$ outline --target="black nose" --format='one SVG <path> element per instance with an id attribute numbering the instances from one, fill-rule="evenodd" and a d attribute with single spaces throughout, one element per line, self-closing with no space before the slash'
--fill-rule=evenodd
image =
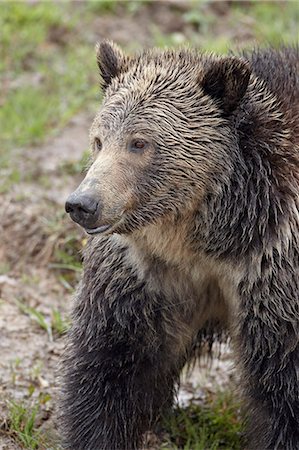
<path id="1" fill-rule="evenodd" d="M 98 203 L 93 196 L 86 194 L 80 194 L 75 191 L 68 198 L 66 202 L 65 207 L 66 212 L 70 214 L 73 220 L 83 226 L 89 226 L 98 219 Z"/>

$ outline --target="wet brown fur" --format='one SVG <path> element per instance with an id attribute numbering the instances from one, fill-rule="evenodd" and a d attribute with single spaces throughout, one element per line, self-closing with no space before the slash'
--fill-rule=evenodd
<path id="1" fill-rule="evenodd" d="M 236 352 L 236 360 L 242 373 L 244 396 L 248 401 L 247 449 L 299 449 L 299 294 L 299 113 L 298 48 L 258 51 L 238 57 L 217 57 L 188 50 L 176 51 L 149 50 L 132 57 L 125 56 L 113 43 L 103 43 L 96 51 L 106 96 L 90 131 L 91 148 L 95 148 L 95 138 L 101 139 L 103 146 L 99 153 L 94 150 L 94 161 L 79 190 L 93 193 L 102 203 L 97 225 L 108 223 L 112 226 L 105 236 L 91 238 L 85 252 L 83 280 L 75 302 L 68 348 L 64 364 L 65 370 L 63 415 L 66 447 L 75 450 L 126 450 L 139 448 L 142 441 L 142 434 L 152 426 L 163 409 L 170 406 L 181 368 L 188 361 L 197 342 L 206 338 L 210 341 L 223 330 L 229 329 Z M 147 151 L 136 153 L 128 151 L 132 137 L 148 140 Z"/>

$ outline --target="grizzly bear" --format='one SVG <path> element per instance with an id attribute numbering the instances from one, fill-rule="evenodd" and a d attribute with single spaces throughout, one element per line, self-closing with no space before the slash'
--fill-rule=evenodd
<path id="1" fill-rule="evenodd" d="M 147 50 L 135 56 L 127 56 L 115 45 L 106 41 L 97 46 L 97 56 L 105 97 L 89 133 L 93 162 L 80 186 L 66 201 L 66 212 L 91 235 L 84 253 L 84 272 L 73 310 L 73 317 L 64 364 L 62 413 L 64 446 L 72 450 L 130 450 L 142 447 L 144 433 L 151 428 L 165 409 L 171 406 L 181 369 L 192 356 L 194 347 L 204 335 L 216 336 L 224 329 L 230 333 L 248 407 L 247 434 L 244 444 L 249 449 L 299 449 L 299 87 L 299 48 L 257 51 L 239 56 L 218 57 L 189 50 Z"/>

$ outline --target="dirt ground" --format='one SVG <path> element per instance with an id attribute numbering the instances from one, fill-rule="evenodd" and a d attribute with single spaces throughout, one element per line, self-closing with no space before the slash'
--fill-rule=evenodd
<path id="1" fill-rule="evenodd" d="M 36 174 L 29 182 L 16 185 L 12 191 L 2 199 L 2 211 L 6 212 L 1 216 L 1 259 L 11 268 L 7 274 L 0 276 L 0 328 L 1 332 L 0 391 L 0 425 L 4 431 L 8 408 L 6 401 L 10 399 L 18 400 L 38 399 L 41 394 L 52 396 L 45 406 L 41 420 L 47 420 L 53 409 L 59 364 L 59 360 L 64 344 L 63 339 L 55 335 L 52 336 L 19 307 L 20 302 L 42 313 L 46 320 L 50 321 L 52 309 L 58 310 L 62 315 L 66 315 L 71 303 L 72 293 L 61 284 L 54 269 L 50 266 L 54 250 L 58 246 L 61 235 L 65 236 L 64 224 L 59 223 L 58 230 L 51 232 L 47 231 L 47 221 L 51 221 L 51 216 L 62 210 L 65 199 L 79 181 L 73 176 L 59 175 L 61 166 L 66 162 L 79 161 L 82 155 L 82 149 L 86 148 L 90 116 L 84 114 L 74 118 L 67 127 L 58 137 L 42 146 L 24 151 L 18 160 L 24 171 L 33 167 Z M 11 442 L 5 443 L 9 438 L 0 437 L 0 448 L 9 450 L 17 447 Z M 51 177 L 51 189 L 42 186 L 40 180 L 42 176 Z M 80 239 L 81 231 L 70 223 L 66 227 L 68 233 L 72 230 Z"/>

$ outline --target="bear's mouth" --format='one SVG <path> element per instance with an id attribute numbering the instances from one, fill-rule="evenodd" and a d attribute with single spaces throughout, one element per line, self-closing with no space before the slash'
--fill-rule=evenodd
<path id="1" fill-rule="evenodd" d="M 100 234 L 103 233 L 112 227 L 112 225 L 108 224 L 104 225 L 102 225 L 98 227 L 94 228 L 85 228 L 86 233 L 90 235 Z"/>

